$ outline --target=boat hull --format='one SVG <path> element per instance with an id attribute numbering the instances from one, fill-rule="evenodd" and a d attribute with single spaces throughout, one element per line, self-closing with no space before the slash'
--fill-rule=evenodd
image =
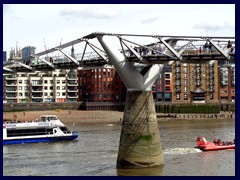
<path id="1" fill-rule="evenodd" d="M 49 137 L 39 137 L 41 138 L 36 137 L 32 138 L 16 139 L 3 140 L 3 145 L 19 144 L 32 143 L 42 143 L 51 142 L 66 141 L 70 141 L 78 138 L 78 135 L 76 134 L 69 136 L 65 136 Z"/>
<path id="2" fill-rule="evenodd" d="M 203 151 L 213 151 L 220 150 L 235 149 L 235 138 L 232 142 L 222 143 L 221 140 L 216 141 L 212 142 L 207 141 L 205 137 L 198 137 L 197 140 L 197 146 L 194 148 L 197 148 Z"/>
<path id="3" fill-rule="evenodd" d="M 195 147 L 203 151 L 209 151 L 224 150 L 231 149 L 235 149 L 235 145 L 229 145 L 225 146 L 219 146 L 205 147 Z"/>

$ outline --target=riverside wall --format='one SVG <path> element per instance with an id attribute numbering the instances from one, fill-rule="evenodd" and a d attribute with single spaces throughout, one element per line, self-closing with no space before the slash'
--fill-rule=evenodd
<path id="1" fill-rule="evenodd" d="M 49 111 L 56 112 L 60 111 L 65 110 L 68 112 L 73 111 L 82 111 L 89 112 L 87 117 L 82 117 L 88 119 L 88 117 L 92 118 L 93 119 L 99 120 L 102 118 L 98 115 L 102 114 L 99 112 L 105 112 L 106 115 L 108 110 L 109 111 L 111 112 L 111 116 L 117 113 L 118 114 L 116 118 L 118 122 L 121 118 L 122 119 L 124 104 L 122 103 L 94 103 L 90 102 L 86 103 L 82 102 L 75 102 L 73 103 L 25 103 L 27 104 L 21 103 L 17 103 L 13 104 L 9 103 L 3 104 L 3 112 L 21 112 L 19 113 L 30 111 L 35 111 L 41 113 L 41 111 Z M 227 111 L 225 103 L 224 107 L 220 106 L 218 112 L 208 113 L 185 113 L 181 112 L 176 113 L 168 112 L 163 113 L 157 112 L 157 116 L 158 120 L 170 120 L 187 119 L 191 120 L 198 119 L 234 119 L 235 117 L 235 112 L 233 111 Z M 93 113 L 97 114 L 92 117 L 91 116 L 91 114 L 95 114 Z M 224 108 L 224 111 L 220 110 Z M 80 116 L 81 118 L 81 112 L 79 118 Z M 115 111 L 116 113 L 113 112 Z"/>

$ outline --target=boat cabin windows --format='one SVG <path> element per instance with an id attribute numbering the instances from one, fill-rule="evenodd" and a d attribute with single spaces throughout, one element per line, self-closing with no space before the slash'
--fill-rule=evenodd
<path id="1" fill-rule="evenodd" d="M 70 133 L 72 132 L 66 128 L 68 127 L 60 127 L 61 131 L 65 134 Z"/>
<path id="2" fill-rule="evenodd" d="M 31 136 L 42 135 L 53 134 L 53 132 L 52 128 L 36 128 L 34 129 L 8 129 L 7 132 L 7 137 L 11 137 L 24 136 Z"/>

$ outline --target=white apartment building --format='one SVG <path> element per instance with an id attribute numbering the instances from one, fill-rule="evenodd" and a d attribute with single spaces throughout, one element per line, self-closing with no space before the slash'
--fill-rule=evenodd
<path id="1" fill-rule="evenodd" d="M 78 98 L 78 91 L 77 70 L 70 69 L 72 70 L 60 70 L 45 72 L 24 73 L 20 73 L 4 76 L 3 81 L 4 79 L 3 87 L 4 85 L 3 92 L 3 98 L 4 102 L 9 103 L 16 103 L 39 102 L 76 102 Z"/>

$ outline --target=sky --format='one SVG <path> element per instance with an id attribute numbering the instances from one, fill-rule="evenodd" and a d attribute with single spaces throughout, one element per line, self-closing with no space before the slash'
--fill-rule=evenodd
<path id="1" fill-rule="evenodd" d="M 112 33 L 135 34 L 163 35 L 198 36 L 220 36 L 235 37 L 235 4 L 144 4 L 3 4 L 3 51 L 7 52 L 9 58 L 9 51 L 18 44 L 18 47 L 23 48 L 26 46 L 36 46 L 36 53 L 66 43 L 94 32 L 107 32 Z"/>

